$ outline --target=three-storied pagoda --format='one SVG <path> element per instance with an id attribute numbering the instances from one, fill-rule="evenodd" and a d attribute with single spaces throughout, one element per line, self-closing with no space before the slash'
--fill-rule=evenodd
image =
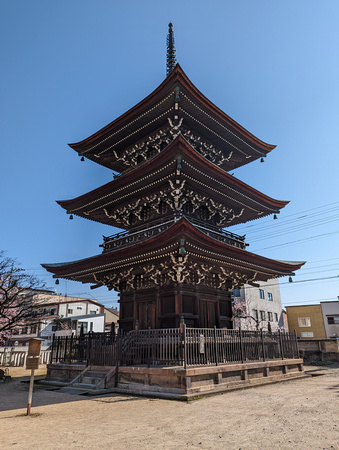
<path id="1" fill-rule="evenodd" d="M 69 145 L 80 155 L 119 173 L 113 181 L 75 199 L 58 202 L 68 213 L 127 230 L 109 237 L 104 237 L 102 254 L 93 257 L 64 264 L 43 264 L 56 277 L 90 283 L 96 288 L 103 285 L 120 292 L 120 328 L 126 331 L 134 329 L 178 327 L 181 319 L 190 327 L 232 327 L 231 291 L 237 286 L 291 274 L 303 264 L 299 262 L 285 262 L 266 258 L 247 251 L 244 237 L 227 232 L 223 228 L 279 212 L 288 202 L 274 200 L 230 175 L 229 171 L 265 156 L 274 148 L 255 137 L 229 117 L 199 92 L 176 62 L 172 29 L 170 24 L 167 59 L 167 76 L 163 83 L 141 102 L 101 130 L 81 142 Z"/>

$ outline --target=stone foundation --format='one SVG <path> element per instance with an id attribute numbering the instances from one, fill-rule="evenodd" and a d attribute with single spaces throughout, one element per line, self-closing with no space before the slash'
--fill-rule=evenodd
<path id="1" fill-rule="evenodd" d="M 189 397 L 215 393 L 248 386 L 280 381 L 284 381 L 296 377 L 304 376 L 303 365 L 303 359 L 291 359 L 285 360 L 214 366 L 192 367 L 185 369 L 181 367 L 158 368 L 136 367 L 119 367 L 119 373 L 118 384 L 117 388 L 119 392 L 148 394 L 153 393 L 158 393 L 179 394 L 180 396 Z"/>
<path id="2" fill-rule="evenodd" d="M 262 362 L 256 362 L 240 364 L 231 364 L 215 366 L 206 366 L 190 367 L 186 369 L 182 367 L 144 367 L 138 366 L 128 367 L 120 366 L 118 374 L 118 385 L 115 387 L 115 376 L 108 382 L 107 389 L 111 392 L 116 392 L 137 395 L 142 395 L 169 398 L 187 399 L 241 388 L 282 381 L 304 376 L 303 359 L 287 359 Z M 85 369 L 85 365 L 49 364 L 48 368 L 47 377 L 60 382 L 69 382 Z"/>

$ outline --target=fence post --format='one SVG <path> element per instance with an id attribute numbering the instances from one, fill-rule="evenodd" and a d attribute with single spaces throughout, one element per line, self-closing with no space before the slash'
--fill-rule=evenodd
<path id="1" fill-rule="evenodd" d="M 56 361 L 55 361 L 57 364 L 59 357 L 59 352 L 60 340 L 60 336 L 58 336 L 57 340 L 57 344 L 56 357 Z"/>
<path id="2" fill-rule="evenodd" d="M 89 332 L 87 336 L 87 360 L 86 365 L 89 366 L 91 361 L 90 360 L 91 356 L 92 338 L 92 332 Z"/>
<path id="3" fill-rule="evenodd" d="M 70 345 L 69 358 L 69 364 L 73 363 L 72 362 L 72 358 L 73 342 L 73 332 L 71 335 Z"/>
<path id="4" fill-rule="evenodd" d="M 115 337 L 116 353 L 116 358 L 115 377 L 115 387 L 119 386 L 118 385 L 118 378 L 119 378 L 118 374 L 120 359 L 121 355 L 122 339 L 122 333 L 117 333 L 119 334 Z"/>
<path id="5" fill-rule="evenodd" d="M 263 359 L 264 363 L 266 360 L 265 356 L 265 352 L 264 337 L 263 331 L 261 328 L 261 337 L 262 345 Z"/>
<path id="6" fill-rule="evenodd" d="M 296 351 L 296 358 L 300 358 L 298 343 L 296 328 L 294 331 L 294 338 L 295 340 L 294 345 L 295 343 L 294 347 Z"/>
<path id="7" fill-rule="evenodd" d="M 53 362 L 53 354 L 55 342 L 55 334 L 53 334 L 52 340 L 52 344 L 50 358 L 50 364 L 54 363 Z"/>
<path id="8" fill-rule="evenodd" d="M 245 357 L 244 353 L 244 349 L 242 335 L 242 330 L 240 324 L 239 327 L 239 337 L 240 341 L 241 355 L 241 359 L 242 363 L 244 363 Z"/>
<path id="9" fill-rule="evenodd" d="M 67 348 L 68 341 L 68 337 L 67 335 L 65 341 L 65 345 L 64 352 L 63 361 L 66 362 Z"/>
<path id="10" fill-rule="evenodd" d="M 279 339 L 280 347 L 281 357 L 283 361 L 284 359 L 284 353 L 283 348 L 282 337 L 280 329 L 278 332 L 279 334 Z"/>
<path id="11" fill-rule="evenodd" d="M 217 367 L 218 365 L 218 359 L 217 342 L 217 330 L 215 325 L 214 327 L 214 347 L 215 359 L 215 363 Z"/>
<path id="12" fill-rule="evenodd" d="M 147 337 L 147 341 L 145 342 L 147 342 L 146 346 L 147 344 L 148 358 L 148 367 L 150 367 L 150 357 L 151 347 L 150 349 L 151 343 L 150 334 L 150 330 L 146 330 L 147 334 L 145 333 Z"/>
<path id="13" fill-rule="evenodd" d="M 187 357 L 186 338 L 186 325 L 185 323 L 180 321 L 181 340 L 182 352 L 182 359 L 185 370 L 187 367 Z"/>

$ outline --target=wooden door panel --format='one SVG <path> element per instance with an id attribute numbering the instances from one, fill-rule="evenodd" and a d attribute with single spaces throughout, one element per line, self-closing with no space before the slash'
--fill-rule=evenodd
<path id="1" fill-rule="evenodd" d="M 156 309 L 155 302 L 140 302 L 142 303 L 138 303 L 138 311 L 139 329 L 150 329 L 148 328 L 155 329 Z"/>
<path id="2" fill-rule="evenodd" d="M 216 302 L 211 301 L 201 300 L 200 303 L 200 326 L 204 328 L 213 328 L 216 324 Z"/>

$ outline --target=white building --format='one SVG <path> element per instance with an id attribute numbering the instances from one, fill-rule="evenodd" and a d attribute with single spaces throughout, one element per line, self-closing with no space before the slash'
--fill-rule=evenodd
<path id="1" fill-rule="evenodd" d="M 79 335 L 81 328 L 84 333 L 92 331 L 95 332 L 105 332 L 105 323 L 117 322 L 117 316 L 94 299 L 87 299 L 76 297 L 69 297 L 60 295 L 47 291 L 37 291 L 32 294 L 32 300 L 34 305 L 32 317 L 25 321 L 25 325 L 18 327 L 14 330 L 9 338 L 9 342 L 24 345 L 30 339 L 34 337 L 40 337 L 45 339 L 42 345 L 47 345 L 51 342 L 53 335 L 57 336 L 68 335 Z"/>
<path id="2" fill-rule="evenodd" d="M 335 301 L 320 302 L 323 318 L 325 328 L 326 338 L 339 338 L 339 300 Z"/>
<path id="3" fill-rule="evenodd" d="M 240 288 L 233 291 L 233 311 L 234 321 L 233 328 L 241 328 L 245 330 L 268 330 L 270 326 L 272 331 L 276 331 L 284 328 L 279 282 L 280 281 L 276 279 L 258 283 L 259 287 L 255 287 L 247 284 Z"/>

